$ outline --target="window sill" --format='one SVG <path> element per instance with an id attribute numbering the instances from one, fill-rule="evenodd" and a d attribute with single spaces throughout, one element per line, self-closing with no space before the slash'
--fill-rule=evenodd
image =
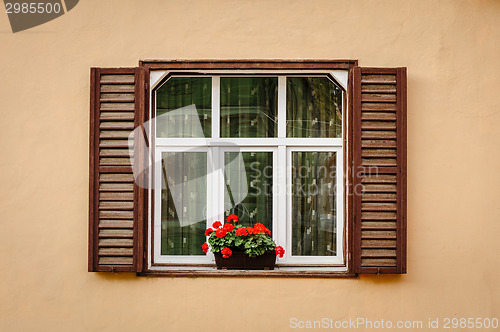
<path id="1" fill-rule="evenodd" d="M 277 267 L 273 270 L 218 270 L 214 268 L 190 269 L 179 269 L 178 267 L 175 269 L 164 269 L 166 268 L 151 270 L 145 272 L 137 273 L 138 276 L 155 277 L 237 277 L 258 277 L 291 278 L 350 278 L 357 277 L 357 275 L 346 270 L 342 271 L 337 270 L 313 269 L 306 269 L 283 268 Z"/>

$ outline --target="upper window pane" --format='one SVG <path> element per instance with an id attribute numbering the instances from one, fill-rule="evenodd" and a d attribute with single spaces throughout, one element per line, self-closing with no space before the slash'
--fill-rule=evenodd
<path id="1" fill-rule="evenodd" d="M 156 136 L 160 138 L 175 137 L 211 137 L 211 77 L 172 77 L 162 86 L 157 90 L 156 97 Z"/>
<path id="2" fill-rule="evenodd" d="M 220 82 L 220 102 L 221 124 L 220 133 L 221 137 L 277 137 L 277 91 L 278 77 L 221 77 Z"/>
<path id="3" fill-rule="evenodd" d="M 287 137 L 342 138 L 342 89 L 332 81 L 326 77 L 287 77 L 287 108 L 286 125 Z"/>

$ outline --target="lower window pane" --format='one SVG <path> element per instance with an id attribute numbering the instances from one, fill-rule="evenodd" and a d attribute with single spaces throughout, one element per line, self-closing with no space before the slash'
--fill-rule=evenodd
<path id="1" fill-rule="evenodd" d="M 314 152 L 292 151 L 292 254 L 298 256 L 336 256 L 336 196 L 335 192 L 336 174 L 336 152 Z"/>
<path id="2" fill-rule="evenodd" d="M 224 184 L 225 188 L 224 202 L 225 218 L 232 213 L 238 215 L 240 219 L 240 224 L 247 226 L 253 226 L 257 222 L 264 224 L 266 227 L 272 231 L 272 215 L 273 197 L 272 193 L 273 179 L 273 156 L 272 152 L 225 152 L 224 156 L 225 172 Z"/>
<path id="3" fill-rule="evenodd" d="M 207 154 L 203 152 L 163 152 L 162 157 L 161 226 L 161 255 L 204 255 L 201 246 L 205 241 L 204 230 L 206 226 L 207 196 Z"/>

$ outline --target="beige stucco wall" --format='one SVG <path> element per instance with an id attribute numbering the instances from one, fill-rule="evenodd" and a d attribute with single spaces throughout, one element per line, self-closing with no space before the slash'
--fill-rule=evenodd
<path id="1" fill-rule="evenodd" d="M 5 14 L 0 14 L 0 103 L 1 107 L 0 210 L 0 331 L 200 331 L 280 331 L 289 329 L 291 317 L 302 320 L 364 318 L 372 320 L 422 320 L 425 327 L 429 317 L 500 317 L 500 225 L 500 152 L 500 0 L 325 1 L 132 1 L 86 1 L 82 1 L 68 14 L 35 28 L 13 35 Z M 87 273 L 89 85 L 90 66 L 133 66 L 144 58 L 212 59 L 358 59 L 361 66 L 407 66 L 408 74 L 408 274 L 403 276 L 363 276 L 357 279 L 300 279 L 138 278 L 133 275 Z"/>

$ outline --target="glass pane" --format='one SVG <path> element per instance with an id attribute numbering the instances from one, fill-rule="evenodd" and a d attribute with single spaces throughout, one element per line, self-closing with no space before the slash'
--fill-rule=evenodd
<path id="1" fill-rule="evenodd" d="M 336 256 L 336 194 L 335 190 L 336 172 L 336 152 L 292 152 L 292 255 L 303 256 Z"/>
<path id="2" fill-rule="evenodd" d="M 257 222 L 264 224 L 266 227 L 272 231 L 272 211 L 273 197 L 272 193 L 273 179 L 272 152 L 225 152 L 224 156 L 225 162 L 225 196 L 224 200 L 225 218 L 232 212 L 240 217 L 240 223 L 246 226 L 253 226 Z"/>
<path id="3" fill-rule="evenodd" d="M 203 152 L 163 152 L 162 157 L 161 226 L 161 255 L 204 255 L 201 248 L 205 240 L 204 231 L 206 227 L 207 199 L 207 154 Z"/>
<path id="4" fill-rule="evenodd" d="M 221 89 L 220 103 L 221 121 L 221 126 L 220 133 L 221 137 L 277 137 L 277 87 L 278 81 L 277 77 L 222 77 L 220 80 Z"/>
<path id="5" fill-rule="evenodd" d="M 342 137 L 342 89 L 326 77 L 287 77 L 287 118 L 286 125 L 287 137 L 304 137 L 335 138 Z"/>
<path id="6" fill-rule="evenodd" d="M 156 127 L 157 137 L 165 138 L 170 137 L 211 137 L 211 77 L 172 77 L 162 86 L 158 90 L 156 96 Z"/>

